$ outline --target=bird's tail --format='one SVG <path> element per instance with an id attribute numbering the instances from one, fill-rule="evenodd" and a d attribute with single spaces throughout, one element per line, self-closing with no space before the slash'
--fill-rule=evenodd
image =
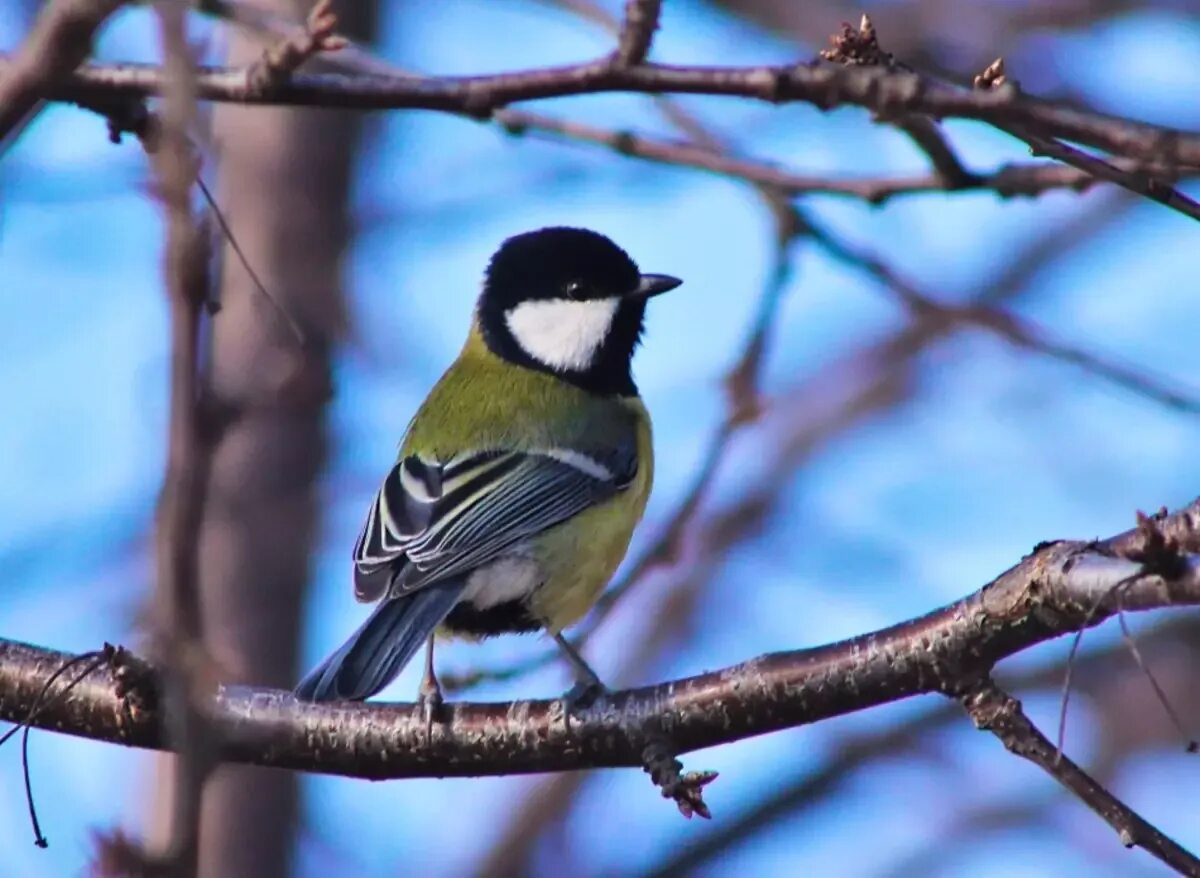
<path id="1" fill-rule="evenodd" d="M 451 610 L 465 587 L 465 580 L 429 586 L 409 595 L 383 599 L 362 626 L 335 652 L 301 681 L 294 691 L 298 698 L 310 701 L 363 700 L 379 692 L 397 676 Z"/>

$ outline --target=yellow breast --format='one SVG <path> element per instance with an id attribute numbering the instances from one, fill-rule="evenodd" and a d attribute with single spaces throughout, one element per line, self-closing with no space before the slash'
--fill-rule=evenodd
<path id="1" fill-rule="evenodd" d="M 531 605 L 534 614 L 545 621 L 549 632 L 556 633 L 574 624 L 590 610 L 624 558 L 634 530 L 643 514 L 653 483 L 653 453 L 650 417 L 640 400 L 631 398 L 621 402 L 637 414 L 637 439 L 638 471 L 632 483 L 610 500 L 583 512 L 566 522 L 545 532 L 534 541 L 533 550 L 544 576 L 544 585 L 533 594 Z"/>

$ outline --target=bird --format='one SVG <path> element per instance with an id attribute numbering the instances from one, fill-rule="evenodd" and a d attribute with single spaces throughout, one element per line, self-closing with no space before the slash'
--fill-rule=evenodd
<path id="1" fill-rule="evenodd" d="M 651 422 L 632 375 L 632 359 L 642 337 L 648 300 L 683 283 L 670 275 L 642 273 L 628 254 L 605 235 L 583 228 L 547 227 L 505 239 L 487 265 L 465 344 L 408 424 L 396 459 L 375 496 L 353 550 L 354 596 L 376 607 L 350 638 L 298 684 L 294 695 L 305 701 L 366 700 L 384 689 L 425 646 L 425 666 L 417 697 L 430 723 L 444 702 L 433 661 L 437 635 L 479 640 L 502 634 L 546 631 L 560 648 L 573 670 L 574 684 L 565 695 L 569 708 L 585 706 L 605 690 L 602 681 L 562 633 L 589 611 L 624 558 L 651 491 L 654 467 Z"/>

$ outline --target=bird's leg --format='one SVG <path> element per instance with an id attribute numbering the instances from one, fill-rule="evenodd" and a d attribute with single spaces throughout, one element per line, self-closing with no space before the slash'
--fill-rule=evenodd
<path id="1" fill-rule="evenodd" d="M 591 705 L 596 698 L 608 691 L 606 687 L 595 672 L 578 652 L 559 631 L 551 635 L 573 668 L 575 680 L 574 686 L 564 694 L 568 714 L 575 708 L 585 708 Z"/>
<path id="2" fill-rule="evenodd" d="M 434 669 L 434 646 L 435 636 L 431 634 L 428 639 L 425 655 L 425 664 L 424 673 L 418 691 L 419 702 L 423 707 L 425 715 L 427 735 L 432 739 L 432 728 L 435 718 L 439 718 L 444 701 L 443 694 Z"/>

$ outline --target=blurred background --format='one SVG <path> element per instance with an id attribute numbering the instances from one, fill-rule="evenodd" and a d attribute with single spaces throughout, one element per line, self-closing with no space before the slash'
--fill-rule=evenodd
<path id="1" fill-rule="evenodd" d="M 1003 200 L 991 192 L 911 194 L 877 206 L 835 194 L 800 197 L 797 207 L 842 245 L 883 261 L 894 280 L 803 235 L 778 248 L 777 214 L 754 186 L 695 170 L 630 159 L 607 149 L 437 114 L 206 108 L 195 137 L 205 147 L 204 173 L 258 276 L 319 338 L 301 351 L 225 247 L 218 272 L 222 308 L 208 340 L 213 390 L 238 415 L 219 443 L 202 542 L 204 605 L 217 659 L 239 681 L 287 687 L 359 625 L 347 561 L 358 527 L 413 409 L 461 345 L 485 260 L 503 237 L 546 224 L 579 224 L 610 234 L 647 270 L 679 275 L 686 286 L 654 303 L 635 375 L 656 423 L 657 485 L 629 565 L 677 523 L 675 558 L 643 573 L 586 644 L 587 657 L 610 683 L 644 684 L 727 665 L 760 653 L 826 643 L 915 616 L 980 587 L 1045 538 L 1107 536 L 1133 525 L 1134 510 L 1186 504 L 1200 491 L 1196 409 L 1026 349 L 946 313 L 914 313 L 895 292 L 895 277 L 942 304 L 994 303 L 1057 343 L 1094 354 L 1193 402 L 1200 399 L 1196 227 L 1185 217 L 1107 186 Z M 1156 876 L 1165 870 L 1141 851 L 1124 851 L 1107 825 L 934 696 L 686 756 L 686 767 L 721 771 L 707 795 L 715 819 L 684 821 L 636 769 L 544 776 L 378 783 L 224 767 L 205 800 L 205 875 L 575 874 Z M 162 221 L 139 145 L 109 145 L 102 119 L 66 105 L 43 112 L 0 162 L 0 635 L 69 651 L 144 643 L 153 512 L 164 464 L 168 339 L 161 275 Z M 655 60 L 684 63 L 781 63 L 813 57 L 842 23 L 870 10 L 886 49 L 920 69 L 966 81 L 999 54 L 1028 91 L 1193 131 L 1200 126 L 1200 27 L 1185 0 L 853 4 L 670 0 L 653 50 Z M 155 835 L 170 774 L 163 757 L 39 732 L 29 748 L 34 790 L 49 850 L 33 847 L 16 746 L 0 751 L 0 875 L 85 874 L 98 831 Z M 1066 734 L 1069 752 L 1162 830 L 1193 849 L 1200 846 L 1200 771 L 1111 624 L 1084 637 Z M 569 62 L 610 51 L 612 38 L 578 2 L 344 2 L 341 28 L 397 67 L 459 75 Z M 834 178 L 921 175 L 929 162 L 905 135 L 859 112 L 687 97 L 674 103 L 743 155 Z M 1184 611 L 1131 619 L 1143 653 L 1191 733 L 1200 727 L 1200 615 Z M 652 98 L 611 95 L 548 101 L 537 110 L 612 130 L 682 137 Z M 1007 661 L 997 673 L 1053 737 L 1067 641 Z M 505 670 L 544 655 L 548 641 L 530 636 L 439 649 L 444 675 Z M 721 434 L 729 409 L 726 376 L 743 358 L 756 324 L 768 326 L 758 387 L 762 418 Z M 97 44 L 100 61 L 158 59 L 158 24 L 147 8 L 116 15 Z M 948 122 L 945 132 L 972 171 L 1029 158 L 1022 144 L 976 123 Z M 196 14 L 191 31 L 204 62 L 243 64 L 262 50 L 256 36 Z M 570 681 L 553 663 L 454 695 L 486 700 L 556 696 Z M 0 11 L 0 48 L 17 46 L 41 4 L 11 0 Z M 711 462 L 716 468 L 686 522 L 677 511 Z M 386 695 L 410 700 L 420 672 L 414 664 Z M 743 368 L 736 402 L 753 397 Z"/>

